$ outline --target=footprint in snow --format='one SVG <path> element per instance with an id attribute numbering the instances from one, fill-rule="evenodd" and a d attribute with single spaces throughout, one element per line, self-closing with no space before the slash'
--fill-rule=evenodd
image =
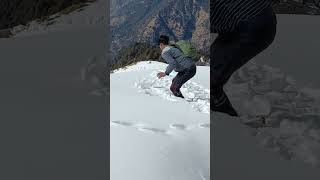
<path id="1" fill-rule="evenodd" d="M 140 131 L 150 133 L 163 134 L 167 134 L 167 131 L 163 129 L 150 127 L 144 127 L 144 125 L 126 121 L 111 121 L 111 125 L 116 126 L 132 127 L 138 129 Z"/>
<path id="2" fill-rule="evenodd" d="M 157 134 L 161 134 L 166 135 L 170 134 L 168 130 L 152 127 L 145 127 L 145 125 L 143 124 L 139 124 L 127 121 L 111 121 L 111 125 L 114 126 L 132 127 L 135 128 L 140 131 L 148 133 Z M 196 127 L 197 126 L 190 126 L 188 129 L 188 126 L 183 124 L 181 124 L 175 123 L 177 124 L 172 124 L 168 126 L 172 129 L 185 131 L 186 130 L 192 129 Z M 208 123 L 201 123 L 203 124 L 198 124 L 197 128 L 210 128 L 210 124 Z"/>
<path id="3" fill-rule="evenodd" d="M 187 129 L 186 125 L 182 124 L 172 124 L 171 123 L 170 128 L 175 129 L 182 130 L 186 130 Z"/>
<path id="4" fill-rule="evenodd" d="M 189 129 L 186 125 L 182 124 L 172 124 L 171 123 L 170 128 L 178 130 L 189 130 L 195 128 L 210 128 L 210 123 L 200 123 L 202 124 L 198 124 L 197 126 L 193 126 L 192 128 L 192 124 L 190 127 L 189 125 Z"/>
<path id="5" fill-rule="evenodd" d="M 130 126 L 134 126 L 134 123 L 126 121 L 111 121 L 112 126 L 113 125 L 120 126 L 118 125 L 122 126 L 126 126 L 129 127 Z"/>
<path id="6" fill-rule="evenodd" d="M 203 128 L 210 128 L 210 123 L 203 123 L 198 125 L 200 126 L 198 127 Z"/>
<path id="7" fill-rule="evenodd" d="M 139 127 L 138 130 L 145 132 L 151 133 L 162 134 L 167 134 L 167 131 L 163 129 L 148 127 Z"/>

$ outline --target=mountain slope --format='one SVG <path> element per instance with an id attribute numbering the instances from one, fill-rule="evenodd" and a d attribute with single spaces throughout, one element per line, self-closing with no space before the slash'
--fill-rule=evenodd
<path id="1" fill-rule="evenodd" d="M 85 4 L 87 6 L 81 8 L 77 6 L 73 8 L 75 9 L 70 8 L 63 11 L 58 12 L 49 16 L 44 19 L 40 20 L 34 20 L 27 23 L 18 25 L 11 28 L 11 33 L 12 31 L 13 36 L 27 36 L 37 34 L 45 33 L 70 29 L 79 29 L 83 27 L 90 26 L 101 25 L 105 25 L 106 19 L 106 1 L 102 0 L 97 0 L 93 2 Z"/>
<path id="2" fill-rule="evenodd" d="M 56 0 L 43 0 L 39 1 L 21 0 L 0 0 L 0 29 L 9 28 L 21 24 L 25 24 L 30 21 L 39 18 L 45 17 L 51 15 L 60 11 L 68 7 L 77 5 L 79 7 L 84 6 L 86 2 L 91 2 L 95 0 L 70 0 L 66 1 Z"/>
<path id="3" fill-rule="evenodd" d="M 209 67 L 198 67 L 198 74 L 188 82 L 181 90 L 187 98 L 188 101 L 172 96 L 169 89 L 169 85 L 172 79 L 172 75 L 160 80 L 156 77 L 156 72 L 163 69 L 168 65 L 158 62 L 151 61 L 149 62 L 141 62 L 123 69 L 119 69 L 110 75 L 110 112 L 110 135 L 111 147 L 110 151 L 111 163 L 110 171 L 112 180 L 122 180 L 126 179 L 137 180 L 144 180 L 148 179 L 157 180 L 171 179 L 180 180 L 210 180 L 210 135 L 209 96 L 208 87 L 209 89 Z"/>
<path id="4" fill-rule="evenodd" d="M 94 56 L 103 56 L 105 52 L 104 38 L 106 31 L 103 25 L 70 29 L 62 31 L 27 37 L 0 39 L 1 58 L 0 75 L 1 86 L 0 90 L 1 124 L 0 130 L 1 134 L 1 168 L 0 179 L 13 180 L 23 180 L 30 179 L 34 180 L 67 179 L 85 180 L 92 179 L 96 180 L 109 178 L 106 170 L 109 166 L 107 126 L 109 103 L 109 96 L 101 97 L 88 94 L 92 87 L 81 80 L 80 70 L 87 63 L 87 59 Z"/>
<path id="5" fill-rule="evenodd" d="M 173 39 L 188 39 L 195 43 L 200 50 L 207 51 L 209 44 L 209 23 L 208 19 L 209 7 L 206 0 L 197 1 L 193 0 L 175 0 L 177 1 L 169 0 L 162 1 L 160 0 L 146 0 L 142 1 L 126 1 L 115 3 L 115 2 L 111 5 L 115 10 L 111 12 L 111 27 L 113 38 L 113 42 L 112 46 L 114 51 L 116 52 L 131 41 L 139 41 L 155 43 L 160 33 L 161 34 L 168 34 Z"/>

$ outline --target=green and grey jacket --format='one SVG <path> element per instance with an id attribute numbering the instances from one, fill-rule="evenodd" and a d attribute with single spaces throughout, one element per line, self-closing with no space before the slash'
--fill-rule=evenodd
<path id="1" fill-rule="evenodd" d="M 182 52 L 177 48 L 170 46 L 166 46 L 162 51 L 161 55 L 164 60 L 169 64 L 166 69 L 165 73 L 167 74 L 165 75 L 169 75 L 173 70 L 177 72 L 181 72 L 191 67 L 195 64 L 191 58 L 184 56 Z"/>

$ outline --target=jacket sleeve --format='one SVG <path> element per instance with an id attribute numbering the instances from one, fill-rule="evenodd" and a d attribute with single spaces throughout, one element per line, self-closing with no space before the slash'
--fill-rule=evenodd
<path id="1" fill-rule="evenodd" d="M 176 62 L 174 58 L 170 55 L 168 51 L 162 54 L 162 58 L 166 60 L 165 61 L 169 64 L 168 65 L 166 69 L 165 74 L 168 75 L 173 71 L 175 66 L 176 66 Z"/>

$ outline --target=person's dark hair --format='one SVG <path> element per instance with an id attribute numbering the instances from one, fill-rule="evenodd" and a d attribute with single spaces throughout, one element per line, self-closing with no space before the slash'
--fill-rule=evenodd
<path id="1" fill-rule="evenodd" d="M 160 35 L 160 37 L 158 42 L 159 46 L 161 42 L 162 43 L 165 45 L 168 45 L 169 43 L 169 37 L 165 35 Z"/>

